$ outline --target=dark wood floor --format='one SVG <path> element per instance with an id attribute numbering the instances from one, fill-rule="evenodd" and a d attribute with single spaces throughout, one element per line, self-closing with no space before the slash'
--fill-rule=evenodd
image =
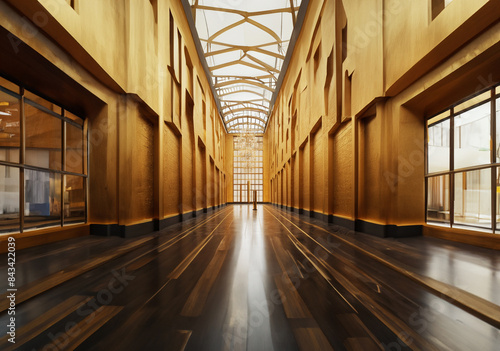
<path id="1" fill-rule="evenodd" d="M 316 350 L 500 350 L 500 255 L 495 251 L 428 238 L 386 239 L 350 232 L 343 228 L 281 210 L 269 205 L 259 205 L 257 211 L 246 205 L 234 205 L 171 227 L 158 233 L 133 239 L 86 237 L 19 251 L 17 257 L 17 333 L 15 346 L 9 344 L 6 337 L 0 339 L 0 349 L 41 350 Z M 8 322 L 6 294 L 0 299 L 0 325 L 5 326 Z M 1 255 L 0 271 L 2 276 L 7 277 L 6 255 Z M 0 280 L 1 291 L 5 291 L 7 278 Z"/>

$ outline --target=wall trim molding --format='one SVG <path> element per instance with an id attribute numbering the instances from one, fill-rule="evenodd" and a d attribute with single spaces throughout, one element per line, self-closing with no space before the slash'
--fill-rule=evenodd
<path id="1" fill-rule="evenodd" d="M 16 249 L 19 250 L 31 247 L 42 245 L 79 237 L 88 236 L 90 229 L 88 224 L 82 224 L 77 224 L 60 227 L 55 226 L 42 228 L 21 233 L 18 232 L 6 233 L 0 237 L 0 253 L 7 253 L 8 244 L 8 237 L 13 236 L 16 240 Z"/>
<path id="2" fill-rule="evenodd" d="M 149 234 L 166 228 L 170 226 L 181 222 L 201 215 L 209 212 L 216 211 L 225 207 L 226 205 L 218 205 L 206 208 L 204 208 L 199 210 L 177 215 L 162 219 L 154 219 L 141 223 L 128 225 L 112 224 L 90 224 L 90 235 L 105 236 L 117 236 L 125 238 L 135 237 L 137 236 Z"/>
<path id="3" fill-rule="evenodd" d="M 452 241 L 470 245 L 482 247 L 496 250 L 500 250 L 500 235 L 462 228 L 453 228 L 445 227 L 429 224 L 425 224 L 423 227 L 423 235 L 429 237 Z"/>
<path id="4" fill-rule="evenodd" d="M 301 214 L 307 217 L 314 218 L 343 227 L 350 230 L 376 236 L 378 237 L 385 238 L 391 237 L 396 238 L 416 236 L 423 236 L 423 225 L 409 225 L 379 224 L 360 219 L 354 220 L 337 216 L 330 214 L 326 214 L 287 206 L 283 206 L 278 204 L 272 204 L 275 206 L 284 210 Z"/>
<path id="5" fill-rule="evenodd" d="M 231 205 L 251 205 L 254 203 L 252 202 L 247 202 L 243 203 L 239 202 L 229 202 L 226 204 Z M 269 202 L 257 202 L 258 205 L 267 204 L 271 205 L 273 203 Z"/>

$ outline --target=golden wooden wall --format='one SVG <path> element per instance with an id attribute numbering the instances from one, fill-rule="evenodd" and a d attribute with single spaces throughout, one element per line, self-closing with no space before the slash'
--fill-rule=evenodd
<path id="1" fill-rule="evenodd" d="M 202 66 L 180 1 L 155 0 L 77 1 L 74 9 L 64 0 L 20 1 L 0 1 L 0 19 L 4 27 L 50 62 L 48 69 L 58 69 L 67 74 L 75 85 L 82 86 L 103 103 L 88 109 L 89 141 L 89 178 L 88 211 L 90 224 L 116 224 L 128 226 L 187 215 L 205 208 L 227 203 L 220 191 L 227 185 L 221 184 L 227 171 L 224 158 L 226 137 L 209 84 Z M 65 92 L 61 89 L 61 100 Z"/>
<path id="2" fill-rule="evenodd" d="M 265 201 L 310 212 L 320 217 L 355 226 L 358 220 L 379 225 L 421 225 L 425 223 L 424 139 L 426 118 L 477 91 L 500 81 L 499 21 L 500 9 L 493 1 L 482 0 L 478 1 L 455 0 L 436 17 L 432 19 L 429 1 L 378 0 L 374 1 L 355 0 L 349 1 L 311 0 L 284 82 L 273 109 L 265 136 L 265 152 L 270 171 L 265 174 Z"/>

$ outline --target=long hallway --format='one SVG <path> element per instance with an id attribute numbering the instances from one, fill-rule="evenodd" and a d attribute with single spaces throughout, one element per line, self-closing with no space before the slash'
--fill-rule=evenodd
<path id="1" fill-rule="evenodd" d="M 292 350 L 500 350 L 500 17 L 499 0 L 379 0 L 115 0 L 0 0 L 0 287 L 0 350 L 215 350 L 287 351 Z"/>
<path id="2" fill-rule="evenodd" d="M 25 274 L 18 277 L 17 308 L 17 340 L 13 348 L 5 336 L 0 342 L 0 349 L 41 350 L 372 350 L 380 349 L 393 350 L 497 350 L 500 340 L 500 261 L 495 251 L 423 237 L 388 240 L 353 232 L 268 205 L 259 205 L 255 212 L 250 205 L 232 205 L 170 227 L 160 232 L 135 239 L 85 237 L 19 251 L 17 261 L 18 271 Z M 1 297 L 1 324 L 8 323 L 6 295 Z M 3 257 L 1 271 L 8 270 Z"/>

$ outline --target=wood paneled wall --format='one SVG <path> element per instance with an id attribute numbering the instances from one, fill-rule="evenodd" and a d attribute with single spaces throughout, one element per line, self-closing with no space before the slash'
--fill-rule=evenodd
<path id="1" fill-rule="evenodd" d="M 86 109 L 89 128 L 89 171 L 88 204 L 89 224 L 130 226 L 189 216 L 208 207 L 224 205 L 226 200 L 221 191 L 227 168 L 225 162 L 225 132 L 180 1 L 119 0 L 110 2 L 93 0 L 79 2 L 75 9 L 65 1 L 42 0 L 12 1 L 0 1 L 0 18 L 3 26 L 14 36 L 48 60 L 46 72 L 32 72 L 50 81 L 50 70 L 60 70 L 67 76 L 69 84 L 81 87 L 103 104 Z M 49 92 L 47 87 L 40 87 L 39 94 L 53 96 L 62 106 L 67 99 L 65 89 L 54 87 Z M 92 104 L 94 100 L 80 102 L 83 106 Z"/>
<path id="2" fill-rule="evenodd" d="M 493 1 L 478 1 L 454 0 L 436 17 L 432 19 L 429 1 L 382 0 L 369 2 L 362 0 L 311 0 L 300 35 L 271 115 L 264 141 L 266 158 L 270 170 L 265 175 L 265 200 L 332 221 L 357 227 L 359 222 L 368 222 L 378 226 L 409 226 L 425 224 L 425 186 L 424 171 L 425 119 L 455 102 L 500 81 L 499 21 L 500 12 Z M 433 232 L 428 225 L 424 233 Z"/>

